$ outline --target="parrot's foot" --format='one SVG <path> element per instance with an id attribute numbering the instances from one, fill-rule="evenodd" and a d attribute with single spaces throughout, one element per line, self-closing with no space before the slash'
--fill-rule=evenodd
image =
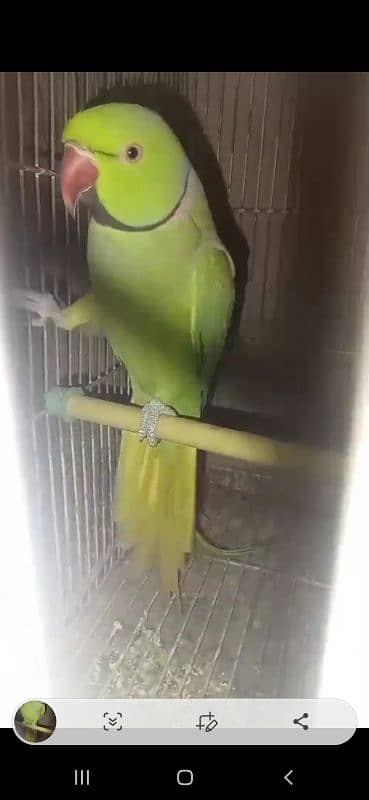
<path id="1" fill-rule="evenodd" d="M 27 311 L 36 315 L 32 320 L 31 325 L 37 327 L 41 327 L 45 324 L 47 320 L 52 320 L 57 327 L 64 327 L 62 311 L 58 303 L 51 293 L 45 293 L 39 292 L 29 289 L 17 289 L 12 292 L 11 298 L 15 307 Z"/>
<path id="2" fill-rule="evenodd" d="M 160 415 L 167 415 L 176 416 L 175 410 L 169 406 L 166 405 L 159 400 L 154 398 L 145 405 L 142 410 L 140 424 L 138 434 L 140 440 L 146 439 L 149 445 L 153 447 L 157 446 L 160 440 L 156 430 Z"/>

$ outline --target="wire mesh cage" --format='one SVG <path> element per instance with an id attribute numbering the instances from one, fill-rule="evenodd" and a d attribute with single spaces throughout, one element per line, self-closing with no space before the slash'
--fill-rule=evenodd
<path id="1" fill-rule="evenodd" d="M 67 686 L 70 693 L 168 696 L 313 694 L 319 668 L 338 508 L 337 491 L 306 512 L 307 485 L 297 490 L 293 481 L 240 465 L 209 460 L 207 506 L 214 540 L 263 543 L 269 529 L 277 531 L 277 544 L 254 551 L 243 565 L 196 559 L 189 564 L 184 581 L 184 617 L 179 616 L 174 602 L 157 594 L 148 575 L 142 582 L 132 581 L 115 538 L 112 514 L 114 482 L 120 436 L 117 431 L 100 425 L 50 418 L 44 411 L 44 392 L 56 385 L 78 384 L 99 395 L 113 394 L 118 401 L 129 398 L 129 379 L 104 338 L 56 329 L 52 324 L 35 328 L 29 315 L 17 314 L 12 321 L 15 399 L 39 581 L 45 586 L 45 622 L 58 662 L 67 649 L 74 666 Z M 183 97 L 194 110 L 218 160 L 232 213 L 249 246 L 248 281 L 237 337 L 215 396 L 215 405 L 266 416 L 282 402 L 290 437 L 297 433 L 291 408 L 299 404 L 299 379 L 290 402 L 287 374 L 309 375 L 309 384 L 328 397 L 321 423 L 315 405 L 312 426 L 319 433 L 326 427 L 332 402 L 337 410 L 337 385 L 347 419 L 350 407 L 350 378 L 355 358 L 367 225 L 367 110 L 361 99 L 368 93 L 368 73 L 163 73 L 24 72 L 1 74 L 2 187 L 7 217 L 8 265 L 12 283 L 53 293 L 67 304 L 82 294 L 89 282 L 84 252 L 88 217 L 79 209 L 75 223 L 66 215 L 57 181 L 64 121 L 98 94 L 122 86 L 165 86 Z M 266 360 L 272 376 L 277 362 L 283 386 L 253 384 L 253 366 Z M 345 426 L 337 411 L 335 431 Z"/>

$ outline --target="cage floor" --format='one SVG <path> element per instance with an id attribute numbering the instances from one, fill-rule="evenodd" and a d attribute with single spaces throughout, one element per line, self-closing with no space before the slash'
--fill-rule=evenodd
<path id="1" fill-rule="evenodd" d="M 83 627 L 79 621 L 71 633 L 69 652 L 73 653 L 66 690 L 70 696 L 111 697 L 241 697 L 316 696 L 323 649 L 335 526 L 331 515 L 318 508 L 287 504 L 278 493 L 267 497 L 264 483 L 261 490 L 236 488 L 218 483 L 208 485 L 205 507 L 212 539 L 220 543 L 235 546 L 249 542 L 253 547 L 241 562 L 196 556 L 188 564 L 184 575 L 182 591 L 182 614 L 178 601 L 157 592 L 154 576 L 150 575 L 138 581 L 131 578 L 129 561 L 117 566 L 86 611 Z"/>

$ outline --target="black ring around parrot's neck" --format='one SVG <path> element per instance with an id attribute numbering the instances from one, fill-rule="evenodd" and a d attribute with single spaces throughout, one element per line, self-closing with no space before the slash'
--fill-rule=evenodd
<path id="1" fill-rule="evenodd" d="M 178 201 L 169 214 L 154 223 L 142 226 L 132 226 L 119 221 L 111 215 L 109 213 L 102 204 L 97 195 L 96 189 L 92 187 L 85 192 L 80 197 L 80 202 L 87 204 L 94 220 L 99 224 L 108 227 L 127 232 L 140 232 L 153 230 L 167 223 L 174 215 L 179 208 L 187 191 L 190 171 L 188 170 L 183 191 Z"/>

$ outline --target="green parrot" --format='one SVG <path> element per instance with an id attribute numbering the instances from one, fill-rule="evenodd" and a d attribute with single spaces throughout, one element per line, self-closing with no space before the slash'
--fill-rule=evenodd
<path id="1" fill-rule="evenodd" d="M 180 142 L 165 121 L 156 113 L 139 105 L 124 103 L 109 103 L 79 112 L 67 122 L 63 133 L 64 153 L 61 169 L 61 189 L 65 205 L 73 214 L 78 201 L 87 203 L 90 214 L 87 255 L 91 282 L 90 292 L 62 311 L 46 297 L 40 315 L 54 318 L 56 324 L 70 330 L 85 324 L 97 326 L 109 340 L 115 354 L 128 370 L 132 387 L 132 402 L 143 407 L 139 435 L 124 432 L 116 478 L 115 519 L 123 545 L 132 549 L 134 562 L 139 572 L 157 567 L 163 589 L 177 593 L 186 555 L 193 550 L 195 533 L 196 475 L 196 449 L 157 439 L 156 428 L 160 413 L 200 417 L 219 358 L 222 352 L 234 305 L 234 263 L 217 234 L 203 187 Z"/>
<path id="2" fill-rule="evenodd" d="M 21 712 L 25 723 L 32 726 L 36 724 L 40 718 L 44 715 L 46 708 L 45 704 L 40 701 L 29 701 L 21 706 Z"/>
<path id="3" fill-rule="evenodd" d="M 39 720 L 45 713 L 46 705 L 40 701 L 29 701 L 21 706 L 20 710 L 25 724 L 29 726 L 26 730 L 26 739 L 29 741 L 35 741 L 37 737 L 37 732 L 33 729 Z"/>

